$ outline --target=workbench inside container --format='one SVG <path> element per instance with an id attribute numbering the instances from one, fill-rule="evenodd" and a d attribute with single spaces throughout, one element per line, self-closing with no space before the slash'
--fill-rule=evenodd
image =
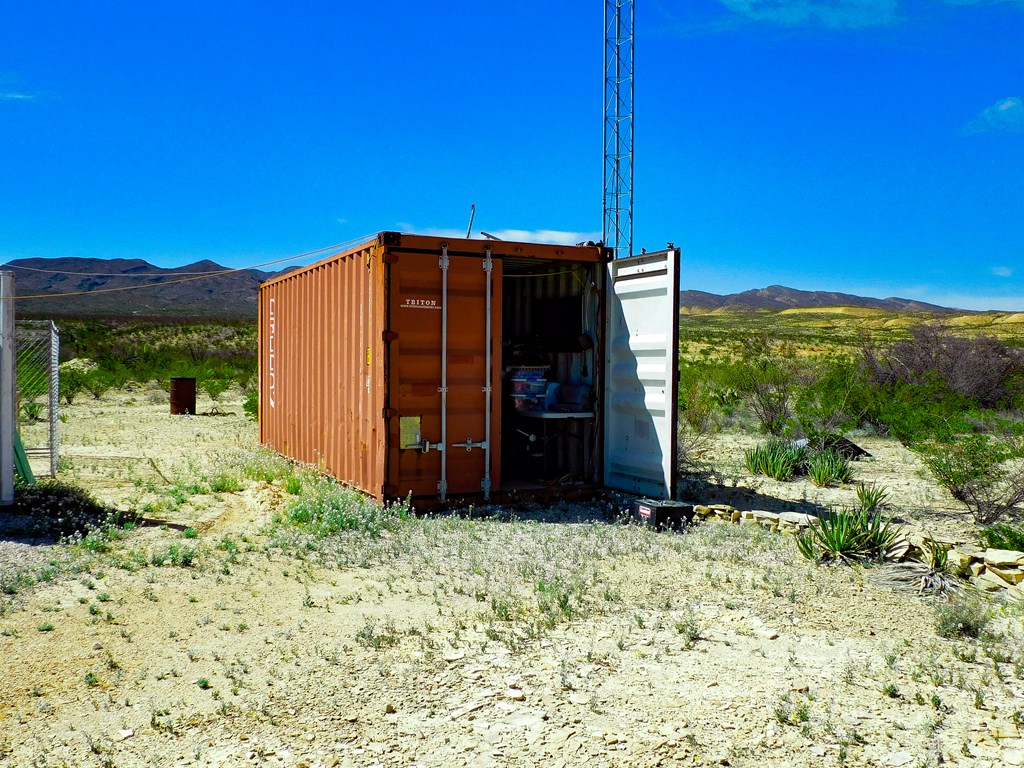
<path id="1" fill-rule="evenodd" d="M 663 499 L 674 495 L 678 321 L 678 249 L 611 261 L 607 250 L 595 244 L 572 246 L 434 237 L 385 232 L 364 244 L 263 284 L 260 290 L 260 434 L 262 443 L 382 499 L 411 496 L 422 502 L 455 503 L 531 491 L 563 492 L 607 486 Z"/>

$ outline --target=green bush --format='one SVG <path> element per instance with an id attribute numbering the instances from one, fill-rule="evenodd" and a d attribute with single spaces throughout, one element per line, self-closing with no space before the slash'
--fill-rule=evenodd
<path id="1" fill-rule="evenodd" d="M 398 524 L 409 515 L 409 503 L 384 505 L 354 490 L 341 485 L 329 478 L 317 477 L 305 480 L 298 496 L 286 508 L 287 522 L 308 531 L 319 539 L 346 530 L 355 530 L 378 535 L 384 530 Z"/>
<path id="2" fill-rule="evenodd" d="M 825 436 L 842 433 L 859 426 L 863 423 L 865 412 L 865 399 L 863 395 L 867 380 L 863 367 L 851 357 L 833 357 L 808 366 L 808 383 L 798 391 L 794 407 L 794 412 L 801 431 L 807 436 L 812 444 L 819 444 Z"/>
<path id="3" fill-rule="evenodd" d="M 937 482 L 956 499 L 966 505 L 979 525 L 990 525 L 1011 509 L 1024 501 L 1024 470 L 1019 461 L 1019 450 L 987 435 L 967 434 L 952 442 L 931 441 L 915 446 L 925 464 Z"/>
<path id="4" fill-rule="evenodd" d="M 964 596 L 936 606 L 936 631 L 943 638 L 979 638 L 982 634 L 990 621 L 992 616 L 990 609 L 976 597 Z"/>
<path id="5" fill-rule="evenodd" d="M 981 530 L 981 536 L 989 548 L 1019 551 L 1024 551 L 1024 527 L 1017 525 L 997 524 Z"/>
<path id="6" fill-rule="evenodd" d="M 259 399 L 259 393 L 256 389 L 251 389 L 246 392 L 242 407 L 243 411 L 248 418 L 254 421 L 258 421 Z"/>
<path id="7" fill-rule="evenodd" d="M 791 406 L 802 376 L 802 366 L 792 346 L 775 340 L 764 334 L 757 334 L 741 340 L 741 359 L 738 369 L 737 388 L 746 398 L 749 407 L 758 419 L 766 433 L 779 437 L 785 433 L 792 417 Z"/>

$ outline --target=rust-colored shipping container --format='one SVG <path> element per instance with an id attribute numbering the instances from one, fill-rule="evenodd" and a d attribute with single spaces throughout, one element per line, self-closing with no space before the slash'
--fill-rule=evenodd
<path id="1" fill-rule="evenodd" d="M 406 497 L 432 502 L 501 496 L 520 491 L 611 487 L 651 497 L 670 498 L 675 493 L 679 256 L 677 248 L 609 262 L 606 250 L 596 245 L 569 246 L 436 237 L 385 232 L 368 242 L 262 284 L 259 297 L 260 441 L 290 458 L 316 466 L 341 481 L 381 499 Z"/>

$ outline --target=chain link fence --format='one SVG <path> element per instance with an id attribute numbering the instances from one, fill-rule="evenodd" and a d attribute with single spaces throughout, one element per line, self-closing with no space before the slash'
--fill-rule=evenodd
<path id="1" fill-rule="evenodd" d="M 59 332 L 53 321 L 17 321 L 15 333 L 16 340 L 17 420 L 18 430 L 34 471 L 56 477 L 59 457 Z M 42 473 L 36 468 L 45 462 L 46 470 Z"/>

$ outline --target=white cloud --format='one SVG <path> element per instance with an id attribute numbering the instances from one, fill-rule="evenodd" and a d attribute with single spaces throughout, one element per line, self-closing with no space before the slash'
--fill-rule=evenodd
<path id="1" fill-rule="evenodd" d="M 786 26 L 816 26 L 838 29 L 859 29 L 890 24 L 898 20 L 898 0 L 720 0 L 727 8 L 754 20 L 774 23 Z"/>
<path id="2" fill-rule="evenodd" d="M 36 99 L 36 94 L 14 91 L 0 91 L 0 101 L 28 101 Z"/>
<path id="3" fill-rule="evenodd" d="M 972 134 L 991 132 L 1008 133 L 1024 133 L 1024 98 L 1017 96 L 1012 96 L 1003 99 L 979 113 L 965 128 L 965 132 Z"/>
<path id="4" fill-rule="evenodd" d="M 1014 272 L 1013 268 L 1005 266 L 997 266 L 993 267 L 991 271 L 993 275 L 1001 277 L 1011 277 Z"/>
<path id="5" fill-rule="evenodd" d="M 597 241 L 601 239 L 601 232 L 577 232 L 553 230 L 534 230 L 501 229 L 492 231 L 488 230 L 490 234 L 502 240 L 570 245 L 588 241 Z"/>
<path id="6" fill-rule="evenodd" d="M 544 230 L 494 229 L 486 232 L 499 240 L 564 245 L 574 245 L 581 242 L 592 241 L 596 242 L 601 239 L 601 232 L 580 232 L 553 230 Z M 403 221 L 399 226 L 402 231 L 440 237 L 466 238 L 466 231 L 452 228 L 417 228 Z M 480 230 L 474 230 L 471 239 L 482 239 L 483 235 Z"/>

